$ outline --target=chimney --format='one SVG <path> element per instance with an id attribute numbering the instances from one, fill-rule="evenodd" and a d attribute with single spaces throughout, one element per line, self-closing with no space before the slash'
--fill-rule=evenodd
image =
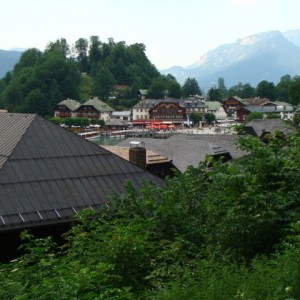
<path id="1" fill-rule="evenodd" d="M 129 156 L 129 161 L 139 167 L 145 170 L 147 165 L 146 162 L 146 150 L 144 142 L 142 142 L 132 141 L 131 143 L 130 141 Z"/>

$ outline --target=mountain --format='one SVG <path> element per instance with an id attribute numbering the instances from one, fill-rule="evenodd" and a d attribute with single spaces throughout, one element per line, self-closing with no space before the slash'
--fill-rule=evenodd
<path id="1" fill-rule="evenodd" d="M 300 30 L 294 30 L 283 33 L 276 31 L 266 32 L 252 35 L 242 39 L 238 39 L 235 43 L 222 45 L 213 50 L 207 52 L 196 62 L 186 68 L 177 66 L 161 71 L 162 74 L 172 74 L 182 84 L 187 77 L 193 77 L 198 81 L 201 88 L 205 90 L 216 84 L 219 77 L 224 77 L 227 88 L 233 86 L 240 82 L 245 83 L 250 83 L 253 87 L 263 80 L 267 80 L 271 82 L 278 83 L 282 76 L 287 74 L 294 76 L 300 74 Z"/>
<path id="2" fill-rule="evenodd" d="M 290 41 L 296 45 L 300 47 L 300 30 L 292 30 L 288 31 L 283 33 L 283 34 L 286 39 Z"/>
<path id="3" fill-rule="evenodd" d="M 0 79 L 8 72 L 12 70 L 14 66 L 19 60 L 22 54 L 22 51 L 10 50 L 0 50 Z"/>

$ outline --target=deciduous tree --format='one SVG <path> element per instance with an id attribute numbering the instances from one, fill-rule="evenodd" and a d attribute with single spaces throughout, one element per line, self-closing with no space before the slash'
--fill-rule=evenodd
<path id="1" fill-rule="evenodd" d="M 188 97 L 192 95 L 202 95 L 202 92 L 200 88 L 198 83 L 195 78 L 188 77 L 184 83 L 182 87 L 183 93 L 185 97 Z"/>

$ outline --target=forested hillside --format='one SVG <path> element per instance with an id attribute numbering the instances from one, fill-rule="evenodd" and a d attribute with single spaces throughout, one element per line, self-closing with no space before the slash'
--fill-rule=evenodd
<path id="1" fill-rule="evenodd" d="M 118 85 L 125 86 L 128 99 L 136 96 L 138 89 L 146 89 L 150 86 L 151 80 L 160 76 L 155 66 L 150 62 L 145 54 L 145 46 L 141 44 L 128 45 L 124 42 L 115 43 L 112 38 L 107 42 L 103 42 L 96 36 L 92 36 L 89 40 L 81 38 L 77 40 L 74 46 L 70 47 L 64 38 L 50 43 L 44 52 L 34 49 L 29 49 L 23 53 L 19 61 L 15 66 L 12 72 L 7 73 L 0 82 L 0 107 L 5 108 L 13 112 L 23 112 L 38 113 L 42 115 L 52 114 L 53 107 L 62 100 L 68 98 L 84 101 L 90 96 L 97 96 L 104 100 L 108 98 L 114 90 L 114 86 Z"/>
<path id="2" fill-rule="evenodd" d="M 128 45 L 124 42 L 114 42 L 113 38 L 103 43 L 97 36 L 93 36 L 89 39 L 79 38 L 73 46 L 69 46 L 66 40 L 62 39 L 49 43 L 44 52 L 34 49 L 29 49 L 24 52 L 12 71 L 7 73 L 0 81 L 0 109 L 7 109 L 11 112 L 37 113 L 42 116 L 51 115 L 56 104 L 65 99 L 70 98 L 83 102 L 92 97 L 98 97 L 116 110 L 127 110 L 137 103 L 137 93 L 139 89 L 148 89 L 147 98 L 160 99 L 166 97 L 175 98 L 188 97 L 196 94 L 201 95 L 203 91 L 195 78 L 188 77 L 182 86 L 177 81 L 175 77 L 169 74 L 161 75 L 154 65 L 150 62 L 145 53 L 145 45 L 139 43 Z M 255 88 L 248 83 L 238 83 L 228 89 L 225 84 L 226 78 L 221 77 L 217 79 L 218 84 L 211 87 L 207 90 L 207 100 L 221 101 L 231 96 L 238 96 L 242 98 L 265 97 L 273 101 L 282 101 L 290 103 L 296 106 L 300 103 L 300 76 L 283 75 L 278 85 L 263 79 Z"/>

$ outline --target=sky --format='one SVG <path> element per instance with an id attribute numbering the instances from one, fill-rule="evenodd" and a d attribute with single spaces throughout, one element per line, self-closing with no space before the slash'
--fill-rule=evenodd
<path id="1" fill-rule="evenodd" d="M 179 66 L 186 67 L 198 61 L 203 54 L 221 45 L 233 43 L 239 39 L 262 32 L 277 30 L 284 32 L 289 30 L 300 29 L 300 0 L 295 0 L 2 0 L 0 15 L 0 49 L 5 50 L 13 48 L 37 48 L 43 51 L 48 44 L 64 37 L 71 46 L 80 38 L 88 39 L 92 36 L 98 36 L 102 42 L 107 42 L 107 38 L 113 38 L 115 42 L 124 41 L 129 45 L 136 43 L 143 43 L 146 47 L 146 54 L 150 61 L 160 70 L 173 66 Z"/>

